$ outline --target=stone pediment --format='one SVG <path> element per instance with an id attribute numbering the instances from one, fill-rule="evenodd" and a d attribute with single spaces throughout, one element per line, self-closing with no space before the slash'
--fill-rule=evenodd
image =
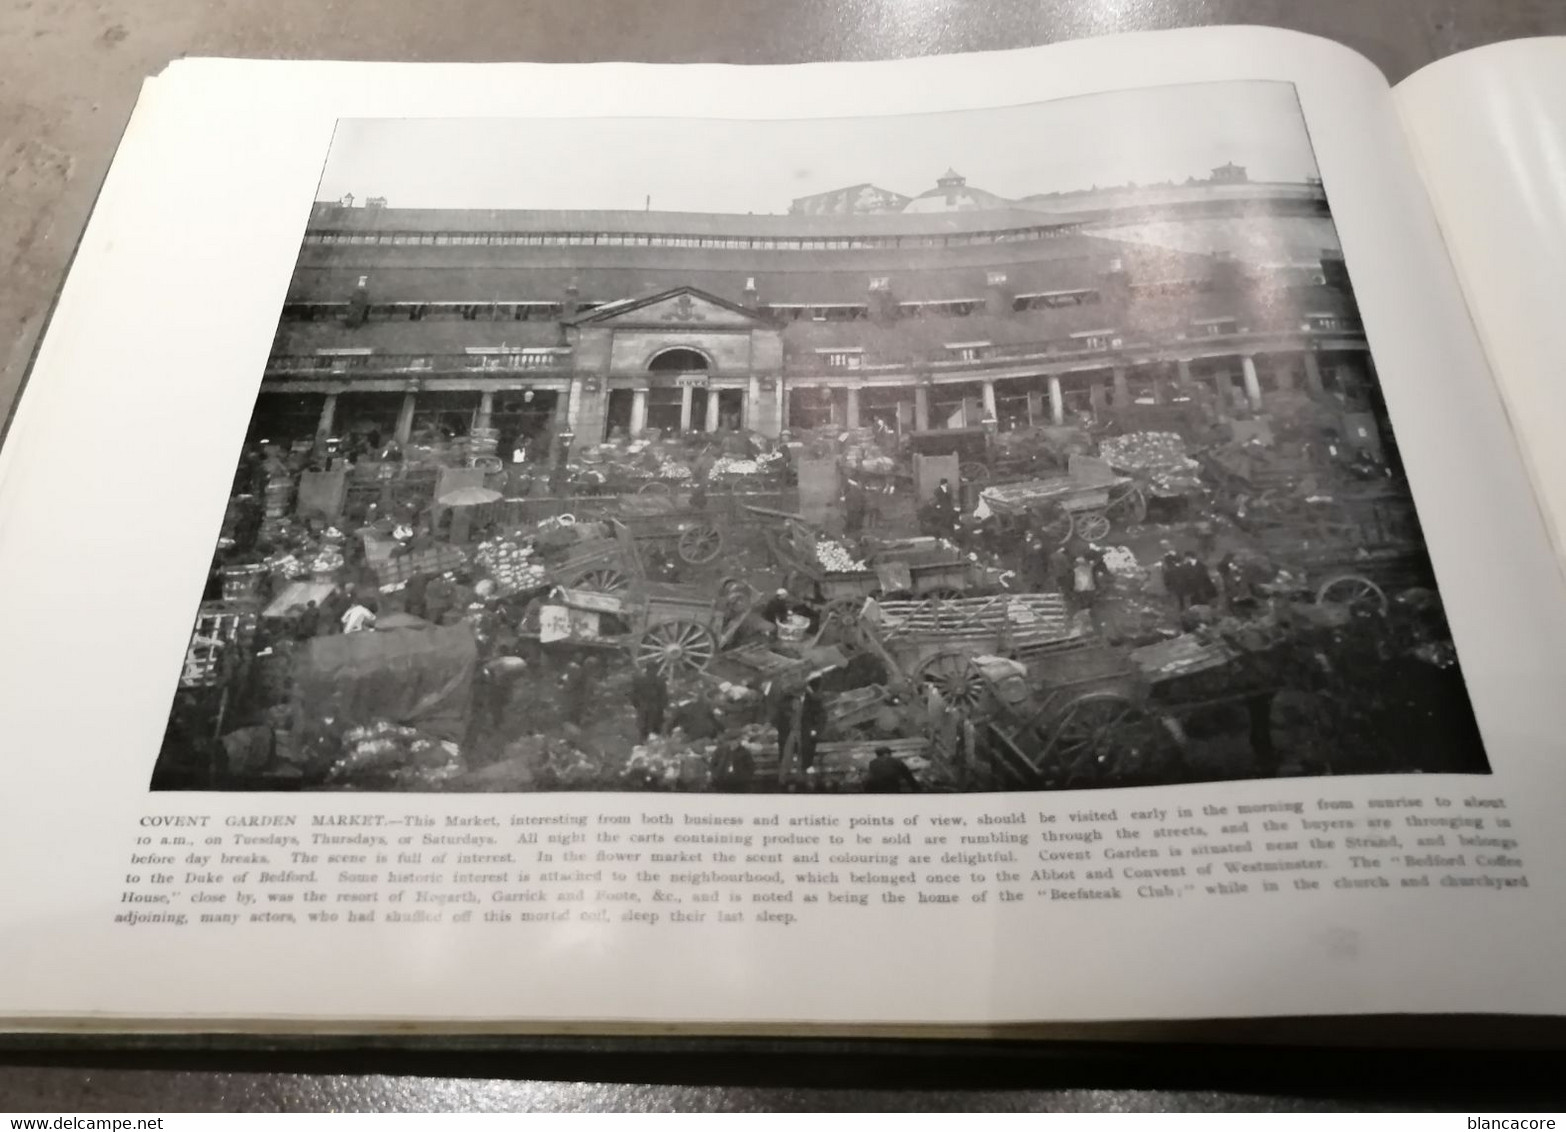
<path id="1" fill-rule="evenodd" d="M 697 330 L 747 330 L 774 326 L 770 320 L 754 311 L 692 287 L 684 287 L 633 300 L 626 300 L 595 309 L 576 319 L 576 326 L 655 328 Z"/>

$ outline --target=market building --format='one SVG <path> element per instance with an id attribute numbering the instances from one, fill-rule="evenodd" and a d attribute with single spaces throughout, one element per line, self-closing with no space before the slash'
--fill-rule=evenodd
<path id="1" fill-rule="evenodd" d="M 1005 200 L 948 171 L 931 191 L 907 197 L 867 185 L 797 200 L 788 214 L 709 214 L 644 211 L 430 210 L 391 207 L 383 200 L 322 202 L 313 209 L 258 401 L 252 434 L 282 441 L 368 429 L 402 440 L 424 427 L 497 430 L 502 454 L 536 436 L 566 433 L 593 444 L 610 435 L 747 429 L 764 434 L 831 426 L 923 430 L 990 424 L 1004 430 L 1202 406 L 1241 415 L 1288 396 L 1336 399 L 1348 410 L 1370 409 L 1376 382 L 1321 184 L 1257 184 L 1232 164 L 1185 184 L 1115 188 Z"/>

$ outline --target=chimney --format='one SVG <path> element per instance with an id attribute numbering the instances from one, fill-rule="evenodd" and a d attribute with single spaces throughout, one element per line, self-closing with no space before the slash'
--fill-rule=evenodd
<path id="1" fill-rule="evenodd" d="M 367 276 L 360 275 L 349 301 L 348 311 L 345 317 L 345 324 L 350 327 L 360 327 L 368 320 L 369 300 L 367 288 Z"/>

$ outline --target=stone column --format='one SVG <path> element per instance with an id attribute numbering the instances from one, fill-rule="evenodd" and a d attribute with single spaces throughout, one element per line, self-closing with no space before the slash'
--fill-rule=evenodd
<path id="1" fill-rule="evenodd" d="M 399 445 L 406 445 L 411 437 L 416 401 L 416 395 L 412 392 L 406 392 L 404 398 L 396 425 L 395 438 Z"/>
<path id="2" fill-rule="evenodd" d="M 993 380 L 984 380 L 982 384 L 983 408 L 983 415 L 985 420 L 998 421 L 998 414 L 994 384 Z"/>
<path id="3" fill-rule="evenodd" d="M 1128 374 L 1128 368 L 1122 365 L 1117 365 L 1112 369 L 1113 393 L 1113 404 L 1117 407 L 1125 407 L 1132 404 L 1132 398 L 1129 387 Z"/>
<path id="4" fill-rule="evenodd" d="M 574 433 L 578 432 L 578 426 L 582 409 L 583 385 L 581 378 L 572 378 L 569 387 L 566 400 L 566 415 L 565 426 L 567 431 Z"/>
<path id="5" fill-rule="evenodd" d="M 1262 403 L 1262 394 L 1254 358 L 1250 355 L 1241 355 L 1242 377 L 1245 395 L 1253 408 L 1259 408 Z"/>
<path id="6" fill-rule="evenodd" d="M 325 396 L 320 417 L 318 422 L 317 435 L 321 437 L 328 437 L 332 435 L 337 399 L 337 394 L 328 392 Z"/>
<path id="7" fill-rule="evenodd" d="M 927 431 L 929 427 L 929 387 L 919 383 L 915 388 L 915 431 Z"/>
<path id="8" fill-rule="evenodd" d="M 758 424 L 762 417 L 760 403 L 760 385 L 758 377 L 752 374 L 749 378 L 741 424 L 742 428 L 759 431 Z"/>
<path id="9" fill-rule="evenodd" d="M 1325 392 L 1318 357 L 1314 352 L 1307 351 L 1303 355 L 1306 387 L 1311 396 L 1318 397 L 1323 396 Z"/>
<path id="10" fill-rule="evenodd" d="M 1048 379 L 1048 390 L 1050 410 L 1050 418 L 1053 424 L 1059 426 L 1065 423 L 1063 393 L 1059 376 L 1051 375 Z"/>
<path id="11" fill-rule="evenodd" d="M 845 426 L 849 429 L 856 429 L 860 427 L 860 389 L 852 386 L 846 389 Z"/>
<path id="12" fill-rule="evenodd" d="M 714 433 L 718 430 L 720 423 L 720 402 L 719 391 L 715 388 L 709 387 L 707 393 L 705 431 L 709 433 Z"/>
<path id="13" fill-rule="evenodd" d="M 777 379 L 776 394 L 776 403 L 778 420 L 776 436 L 790 427 L 790 400 L 792 395 L 786 384 L 786 378 L 780 374 Z"/>
<path id="14" fill-rule="evenodd" d="M 681 385 L 681 403 L 680 424 L 679 428 L 681 433 L 689 432 L 691 428 L 691 421 L 693 405 L 693 388 L 689 384 Z"/>
<path id="15" fill-rule="evenodd" d="M 480 400 L 477 413 L 475 427 L 481 429 L 489 429 L 491 425 L 494 394 L 490 391 L 483 391 L 480 396 Z"/>
<path id="16" fill-rule="evenodd" d="M 632 436 L 638 436 L 646 430 L 648 389 L 636 388 L 633 392 L 633 397 L 631 413 L 630 432 Z"/>
<path id="17" fill-rule="evenodd" d="M 1185 359 L 1179 359 L 1176 364 L 1177 370 L 1177 385 L 1182 394 L 1189 395 L 1194 385 L 1190 361 Z"/>

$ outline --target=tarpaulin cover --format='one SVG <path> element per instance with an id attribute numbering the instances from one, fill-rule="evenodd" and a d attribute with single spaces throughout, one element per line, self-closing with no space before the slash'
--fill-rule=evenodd
<path id="1" fill-rule="evenodd" d="M 460 743 L 466 728 L 477 661 L 477 646 L 470 627 L 465 623 L 447 627 L 360 632 L 315 638 L 302 656 L 296 682 L 298 709 L 303 719 L 341 718 L 351 725 L 368 725 L 380 719 L 416 729 L 437 738 Z"/>

